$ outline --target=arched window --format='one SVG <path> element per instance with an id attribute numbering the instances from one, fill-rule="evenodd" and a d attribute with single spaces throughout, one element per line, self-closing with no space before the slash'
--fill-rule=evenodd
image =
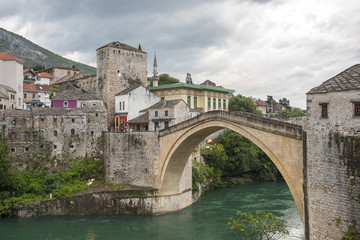
<path id="1" fill-rule="evenodd" d="M 98 105 L 94 102 L 93 105 L 94 106 Z"/>
<path id="2" fill-rule="evenodd" d="M 86 105 L 86 103 L 82 103 L 82 107 L 85 107 Z"/>
<path id="3" fill-rule="evenodd" d="M 54 130 L 54 136 L 58 136 L 58 131 L 56 130 Z"/>
<path id="4" fill-rule="evenodd" d="M 63 105 L 64 107 L 68 107 L 68 101 L 64 101 Z"/>
<path id="5" fill-rule="evenodd" d="M 74 136 L 75 134 L 75 129 L 71 129 L 71 135 Z"/>
<path id="6" fill-rule="evenodd" d="M 43 137 L 45 132 L 42 128 L 40 131 L 40 136 Z"/>

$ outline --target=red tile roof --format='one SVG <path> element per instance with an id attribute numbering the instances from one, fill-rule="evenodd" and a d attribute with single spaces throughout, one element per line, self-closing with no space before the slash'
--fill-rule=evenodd
<path id="1" fill-rule="evenodd" d="M 9 53 L 0 52 L 0 59 L 3 60 L 14 60 L 18 61 L 23 62 L 23 61 L 17 58 Z"/>
<path id="2" fill-rule="evenodd" d="M 23 90 L 25 91 L 29 91 L 46 92 L 50 92 L 50 90 L 52 86 L 50 85 L 45 85 L 29 83 L 23 83 Z"/>
<path id="3" fill-rule="evenodd" d="M 32 73 L 38 77 L 45 78 L 52 78 L 54 77 L 49 74 L 50 73 L 37 71 L 27 70 L 23 70 L 23 74 L 28 73 L 26 72 L 30 72 Z"/>

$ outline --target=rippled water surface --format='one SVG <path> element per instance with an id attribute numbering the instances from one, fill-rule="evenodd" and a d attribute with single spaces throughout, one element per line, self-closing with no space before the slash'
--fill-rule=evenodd
<path id="1" fill-rule="evenodd" d="M 240 239 L 238 234 L 228 230 L 227 223 L 230 217 L 234 216 L 237 210 L 254 213 L 258 210 L 272 212 L 283 219 L 291 235 L 285 239 L 299 239 L 303 233 L 303 227 L 296 207 L 287 185 L 282 182 L 279 183 L 253 183 L 239 186 L 234 188 L 222 189 L 206 192 L 196 204 L 179 212 L 156 216 L 123 216 L 83 217 L 55 217 L 20 219 L 15 218 L 5 219 L 0 219 L 0 239 L 7 240 L 38 240 L 42 239 L 51 240 L 63 240 L 67 239 L 78 240 L 125 239 L 129 240 L 142 239 L 150 240 L 161 239 L 183 240 L 196 239 L 224 239 L 228 240 L 235 239 Z"/>

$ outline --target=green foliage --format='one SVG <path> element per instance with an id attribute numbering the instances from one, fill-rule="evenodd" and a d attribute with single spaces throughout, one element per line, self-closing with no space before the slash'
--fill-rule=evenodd
<path id="1" fill-rule="evenodd" d="M 70 171 L 64 171 L 52 174 L 37 174 L 33 172 L 8 172 L 6 175 L 8 179 L 6 187 L 0 191 L 0 216 L 9 216 L 11 213 L 11 209 L 14 204 L 22 204 L 24 203 L 49 199 L 49 193 L 52 192 L 54 198 L 57 198 L 69 196 L 77 192 L 88 189 L 87 180 L 92 179 L 99 183 L 104 181 L 105 170 L 103 161 L 85 157 L 84 159 L 74 160 Z"/>
<path id="2" fill-rule="evenodd" d="M 161 85 L 165 85 L 177 83 L 181 82 L 177 79 L 173 77 L 169 76 L 169 74 L 166 74 L 164 73 L 159 75 L 159 80 L 158 84 L 159 86 Z"/>
<path id="3" fill-rule="evenodd" d="M 34 71 L 40 71 L 45 70 L 45 67 L 44 66 L 40 64 L 37 64 L 29 68 L 32 69 Z"/>
<path id="4" fill-rule="evenodd" d="M 306 115 L 301 109 L 295 108 L 291 110 L 287 109 L 285 109 L 281 111 L 279 111 L 279 115 L 280 113 L 283 118 L 297 117 L 301 117 Z"/>
<path id="5" fill-rule="evenodd" d="M 345 235 L 346 236 L 342 239 L 345 240 L 354 240 L 355 238 L 355 236 L 356 234 L 353 226 L 348 226 L 348 228 L 346 232 L 344 233 Z"/>
<path id="6" fill-rule="evenodd" d="M 49 99 L 53 99 L 52 98 L 54 94 L 54 93 L 58 92 L 58 91 L 60 87 L 59 85 L 52 85 L 51 89 L 50 87 L 50 92 Z"/>
<path id="7" fill-rule="evenodd" d="M 9 155 L 9 149 L 8 145 L 1 140 L 0 141 L 0 191 L 7 186 L 9 181 L 8 172 L 11 166 L 11 158 Z M 0 135 L 1 137 L 1 132 Z"/>
<path id="8" fill-rule="evenodd" d="M 239 95 L 236 96 L 231 98 L 229 102 L 229 111 L 240 111 L 247 112 L 259 115 L 262 115 L 261 111 L 257 109 L 255 105 L 251 99 L 247 97 L 245 97 L 239 94 Z"/>
<path id="9" fill-rule="evenodd" d="M 204 183 L 205 181 L 213 176 L 213 172 L 214 170 L 213 168 L 196 161 L 191 161 L 193 162 L 192 171 L 192 189 L 196 191 L 200 190 L 199 189 L 199 184 Z"/>
<path id="10" fill-rule="evenodd" d="M 283 98 L 279 100 L 279 103 L 286 107 L 286 109 L 290 110 L 291 112 L 292 108 L 290 105 L 290 100 L 287 99 L 287 98 Z"/>
<path id="11" fill-rule="evenodd" d="M 251 214 L 238 211 L 237 210 L 236 217 L 232 217 L 228 223 L 228 225 L 232 231 L 237 231 L 243 234 L 244 238 L 253 240 L 256 239 L 260 240 L 264 239 L 268 240 L 275 239 L 279 239 L 290 234 L 285 228 L 283 222 L 279 219 L 277 219 L 275 215 L 271 213 L 261 212 L 257 212 L 255 217 Z"/>

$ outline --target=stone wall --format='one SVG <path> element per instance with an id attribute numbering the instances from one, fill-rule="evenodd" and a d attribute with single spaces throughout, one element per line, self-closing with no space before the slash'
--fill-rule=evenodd
<path id="1" fill-rule="evenodd" d="M 4 112 L 0 121 L 2 126 L 3 138 L 9 145 L 13 161 L 13 169 L 18 171 L 29 170 L 41 171 L 60 170 L 68 169 L 71 159 L 88 156 L 102 155 L 103 146 L 103 132 L 106 131 L 106 111 L 104 106 L 91 107 L 70 109 L 60 108 L 35 108 L 32 110 L 11 110 Z"/>
<path id="2" fill-rule="evenodd" d="M 354 106 L 353 102 L 360 102 L 360 98 L 359 91 L 344 91 L 319 94 L 307 94 L 307 101 L 308 115 L 305 124 L 305 128 L 307 135 L 307 162 L 305 172 L 306 172 L 308 212 L 308 233 L 311 239 L 342 239 L 349 226 L 356 226 L 358 233 L 360 229 L 360 122 L 360 118 L 354 116 Z M 328 117 L 324 118 L 321 117 L 321 104 L 328 103 Z"/>
<path id="3" fill-rule="evenodd" d="M 109 132 L 105 134 L 105 149 L 104 158 L 106 173 L 106 181 L 112 183 L 117 183 L 140 186 L 147 187 L 156 187 L 159 180 L 159 172 L 160 174 L 158 158 L 159 154 L 159 147 L 157 132 L 132 132 L 128 133 L 116 132 Z"/>

